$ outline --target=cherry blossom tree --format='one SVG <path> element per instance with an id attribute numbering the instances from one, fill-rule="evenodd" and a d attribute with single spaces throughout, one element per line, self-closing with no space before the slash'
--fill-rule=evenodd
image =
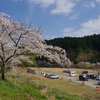
<path id="1" fill-rule="evenodd" d="M 0 65 L 1 69 L 2 79 L 5 80 L 6 78 L 5 73 L 6 75 L 6 68 L 8 67 L 12 67 L 19 61 L 18 58 L 21 57 L 22 57 L 23 60 L 26 57 L 24 56 L 23 56 L 26 52 L 27 51 L 37 54 L 37 56 L 43 56 L 47 58 L 51 61 L 50 62 L 54 61 L 61 65 L 62 66 L 70 66 L 71 64 L 70 60 L 66 57 L 66 51 L 59 47 L 48 46 L 43 39 L 42 40 L 41 34 L 45 32 L 44 29 L 40 28 L 34 28 L 30 23 L 29 27 L 23 25 L 23 23 L 13 20 L 7 15 L 3 13 L 0 13 Z"/>
<path id="2" fill-rule="evenodd" d="M 70 67 L 71 65 L 70 59 L 68 57 L 67 59 L 67 55 L 65 51 L 65 50 L 57 46 L 54 46 L 54 47 L 51 45 L 45 45 L 43 50 L 42 53 L 43 54 L 39 54 L 41 58 L 40 59 L 43 57 L 44 58 L 43 61 L 39 60 L 38 63 L 41 67 L 41 65 L 45 66 L 49 66 L 60 67 Z"/>
<path id="3" fill-rule="evenodd" d="M 35 52 L 34 49 L 35 48 L 39 45 L 43 45 L 45 43 L 43 39 L 42 39 L 40 35 L 45 31 L 41 28 L 31 28 L 31 24 L 30 23 L 29 27 L 24 26 L 23 24 L 14 20 L 10 19 L 11 18 L 7 15 L 3 13 L 1 13 L 0 16 L 0 64 L 2 76 L 2 79 L 5 79 L 5 73 L 6 69 L 9 65 L 12 62 L 16 61 L 15 58 L 23 54 L 27 51 Z"/>

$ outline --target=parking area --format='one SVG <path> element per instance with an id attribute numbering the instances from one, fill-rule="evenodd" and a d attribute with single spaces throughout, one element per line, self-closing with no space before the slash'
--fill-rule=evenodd
<path id="1" fill-rule="evenodd" d="M 71 80 L 72 83 L 73 81 L 73 83 L 81 85 L 83 81 L 84 80 L 79 80 L 79 76 L 82 72 L 84 70 L 81 70 L 77 72 L 77 70 L 73 70 L 71 69 L 72 72 L 76 74 L 75 76 L 71 76 L 70 73 L 71 72 L 65 72 L 66 68 L 65 70 L 61 69 L 60 68 L 57 72 L 56 68 L 54 71 L 54 69 L 50 69 L 49 71 L 49 67 L 47 70 L 47 67 L 45 71 L 44 69 L 40 71 L 36 69 L 37 74 L 39 74 L 43 76 L 44 77 L 51 79 L 62 79 L 60 78 L 67 80 L 67 81 Z M 98 81 L 95 77 L 95 79 L 89 78 L 88 81 L 84 81 L 84 84 L 89 87 L 93 88 L 97 88 L 95 87 L 100 85 L 98 85 Z M 90 74 L 90 72 L 92 76 L 94 74 L 97 75 L 97 71 L 90 71 L 89 69 L 88 73 Z"/>
<path id="2" fill-rule="evenodd" d="M 67 74 L 65 74 L 63 73 L 62 75 L 60 74 L 61 77 L 64 77 L 62 78 L 68 81 L 71 79 L 71 81 L 77 84 L 81 85 L 82 83 L 83 82 L 84 82 L 86 86 L 93 88 L 97 88 L 95 87 L 100 85 L 98 85 L 98 80 L 94 79 L 90 79 L 87 81 L 80 81 L 79 79 L 79 75 L 78 75 L 75 77 L 71 77 Z"/>

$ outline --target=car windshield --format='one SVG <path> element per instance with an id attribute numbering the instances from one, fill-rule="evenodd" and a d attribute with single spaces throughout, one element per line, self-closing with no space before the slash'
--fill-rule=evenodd
<path id="1" fill-rule="evenodd" d="M 70 74 L 74 74 L 76 73 L 72 73 Z"/>
<path id="2" fill-rule="evenodd" d="M 54 74 L 50 74 L 50 76 L 57 76 Z"/>
<path id="3" fill-rule="evenodd" d="M 86 74 L 83 74 L 83 77 L 86 77 Z"/>

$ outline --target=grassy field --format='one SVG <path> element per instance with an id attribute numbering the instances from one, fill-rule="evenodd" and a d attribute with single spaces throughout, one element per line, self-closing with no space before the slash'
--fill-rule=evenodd
<path id="1" fill-rule="evenodd" d="M 85 86 L 81 86 L 77 84 L 75 84 L 72 82 L 67 82 L 69 81 L 59 79 L 55 80 L 51 80 L 47 78 L 42 76 L 43 75 L 35 74 L 30 74 L 26 73 L 26 70 L 28 69 L 24 68 L 23 69 L 19 67 L 20 68 L 15 69 L 17 70 L 17 73 L 13 72 L 15 71 L 11 71 L 9 72 L 16 76 L 17 74 L 17 76 L 21 76 L 25 78 L 29 81 L 31 81 L 35 83 L 37 88 L 40 88 L 41 86 L 44 87 L 45 85 L 45 88 L 41 88 L 43 89 L 39 90 L 40 94 L 44 95 L 47 100 L 55 100 L 59 100 L 59 99 L 56 99 L 56 96 L 54 95 L 60 95 L 60 97 L 58 98 L 62 98 L 61 100 L 83 100 L 85 99 L 81 99 L 80 97 L 84 98 L 86 98 L 86 100 L 100 100 L 100 92 L 95 90 L 95 89 L 90 88 Z M 54 72 L 55 73 L 62 73 L 62 71 L 66 68 L 32 68 L 36 70 L 36 71 L 40 71 L 52 73 Z M 55 91 L 59 91 L 55 93 L 57 94 L 51 94 L 53 95 L 49 97 L 48 96 L 48 90 L 49 92 L 52 91 L 53 88 Z M 76 70 L 76 72 L 80 74 L 83 70 L 86 70 L 84 69 L 75 69 L 71 68 L 71 70 Z M 98 70 L 94 69 L 96 70 L 93 70 L 89 69 L 89 71 L 88 69 L 89 73 L 93 73 L 97 74 L 98 72 Z M 67 96 L 61 94 L 64 93 L 67 95 L 69 94 L 74 98 L 69 99 L 67 99 L 69 98 L 65 99 L 66 97 Z M 15 81 L 14 83 L 13 81 L 14 85 L 20 85 L 15 83 L 19 83 Z M 9 80 L 12 81 L 12 79 L 9 79 L 12 77 L 8 77 Z M 34 99 L 37 100 L 42 100 L 42 99 Z M 80 98 L 77 98 L 78 95 L 79 97 Z M 0 99 L 0 100 L 4 100 L 2 99 Z M 44 98 L 43 100 L 46 100 Z M 70 98 L 70 96 L 68 97 Z M 73 97 L 74 95 L 75 97 Z M 76 97 L 77 99 L 75 99 Z M 16 98 L 15 100 L 17 100 Z M 28 100 L 27 98 L 26 100 Z M 19 82 L 20 84 L 20 81 Z M 51 98 L 53 99 L 50 99 Z"/>
<path id="2" fill-rule="evenodd" d="M 38 83 L 35 81 L 31 81 L 30 79 L 24 78 L 20 77 L 22 78 L 16 78 L 12 77 L 11 79 L 11 76 L 9 81 L 4 81 L 0 80 L 0 100 L 91 100 L 89 99 L 83 98 L 76 95 L 72 95 L 68 93 L 60 91 L 60 90 L 53 88 L 48 87 Z M 95 99 L 90 99 L 93 100 Z"/>

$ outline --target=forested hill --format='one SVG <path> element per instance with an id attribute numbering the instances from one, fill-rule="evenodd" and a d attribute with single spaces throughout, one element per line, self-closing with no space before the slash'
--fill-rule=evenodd
<path id="1" fill-rule="evenodd" d="M 57 38 L 50 40 L 46 40 L 46 43 L 49 45 L 57 46 L 61 47 L 66 50 L 67 54 L 67 57 L 71 59 L 70 60 L 74 62 L 74 63 L 78 63 L 80 61 L 85 61 L 96 62 L 100 62 L 100 34 L 96 35 L 95 33 L 94 35 L 81 37 L 71 37 Z"/>

